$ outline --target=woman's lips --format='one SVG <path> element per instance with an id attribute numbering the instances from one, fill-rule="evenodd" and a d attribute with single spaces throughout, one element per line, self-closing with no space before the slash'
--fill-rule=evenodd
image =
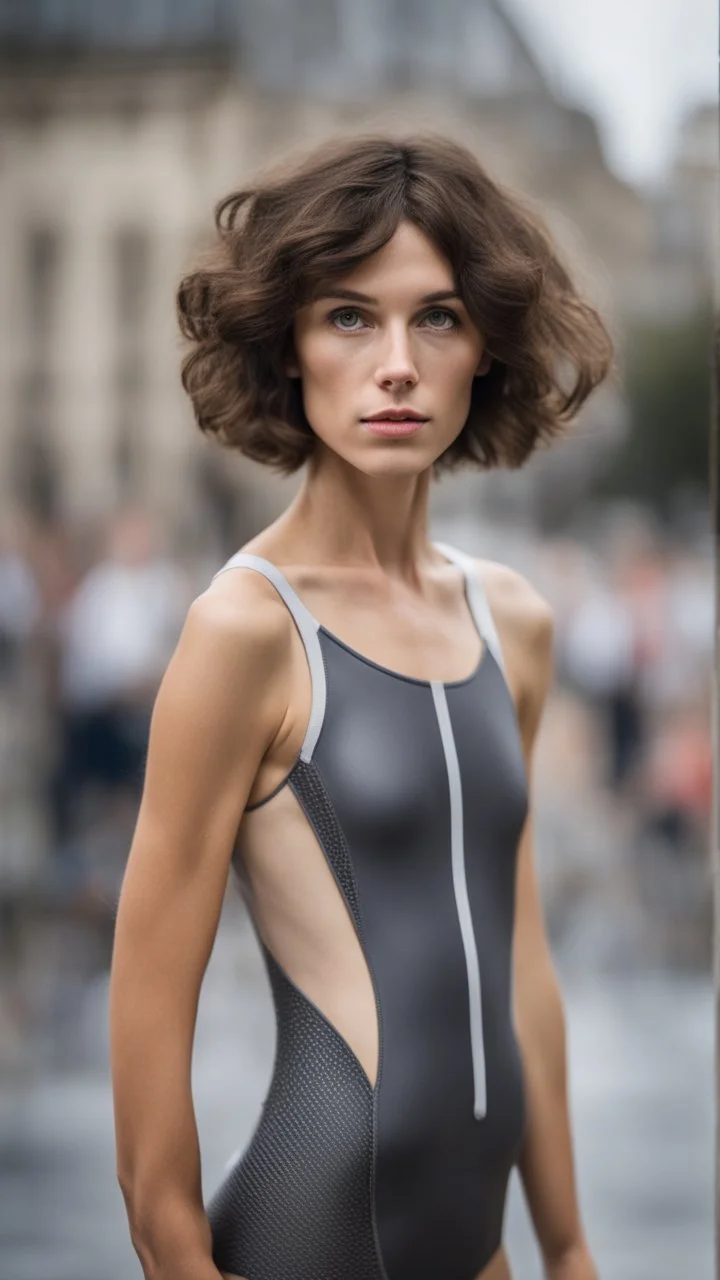
<path id="1" fill-rule="evenodd" d="M 364 427 L 373 434 L 388 436 L 408 436 L 414 434 L 422 428 L 427 420 L 409 418 L 400 420 L 389 418 L 382 418 L 370 420 L 363 420 Z"/>

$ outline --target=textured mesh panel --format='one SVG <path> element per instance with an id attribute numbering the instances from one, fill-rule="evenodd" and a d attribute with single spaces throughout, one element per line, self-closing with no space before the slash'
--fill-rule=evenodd
<path id="1" fill-rule="evenodd" d="M 219 1269 L 252 1280 L 383 1280 L 373 1234 L 373 1091 L 364 1070 L 342 1037 L 292 982 L 263 945 L 277 1016 L 277 1043 L 273 1076 L 260 1119 L 246 1149 L 206 1207 L 213 1238 L 213 1260 Z"/>
<path id="2" fill-rule="evenodd" d="M 289 783 L 316 835 L 339 885 L 360 935 L 362 936 L 357 890 L 347 843 L 318 769 L 314 764 L 298 761 L 290 776 Z"/>

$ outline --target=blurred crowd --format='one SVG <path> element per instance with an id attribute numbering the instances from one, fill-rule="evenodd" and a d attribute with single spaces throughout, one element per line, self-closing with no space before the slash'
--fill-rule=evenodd
<path id="1" fill-rule="evenodd" d="M 180 630 L 193 589 L 188 571 L 163 545 L 161 533 L 147 511 L 130 507 L 115 514 L 99 533 L 94 556 L 88 553 L 88 539 L 73 538 L 70 530 L 41 527 L 25 515 L 6 520 L 0 532 L 0 671 L 3 695 L 14 731 L 6 749 L 23 756 L 37 823 L 45 835 L 45 849 L 38 868 L 32 855 L 24 867 L 19 847 L 25 824 L 5 826 L 0 872 L 23 878 L 23 873 L 38 873 L 60 893 L 77 892 L 99 871 L 96 859 L 90 860 L 82 837 L 92 829 L 96 848 L 99 823 L 111 829 L 133 813 L 140 793 L 150 713 L 158 684 Z"/>
<path id="2" fill-rule="evenodd" d="M 19 1027 L 55 1012 L 59 1024 L 72 1025 L 63 1004 L 63 973 L 108 968 L 115 905 L 140 797 L 150 716 L 158 684 L 178 637 L 190 602 L 207 584 L 215 567 L 173 550 L 157 521 L 143 508 L 129 506 L 112 514 L 101 529 L 81 532 L 42 524 L 22 510 L 5 516 L 0 526 L 0 783 L 3 817 L 0 829 L 0 909 L 4 924 L 0 976 L 0 1055 Z M 624 814 L 625 826 L 612 828 L 616 855 L 652 906 L 692 896 L 685 918 L 710 920 L 708 854 L 712 775 L 710 723 L 714 606 L 710 538 L 680 540 L 642 525 L 597 545 L 563 539 L 541 540 L 535 548 L 534 579 L 554 607 L 556 676 L 547 713 L 543 795 L 554 795 L 570 835 L 554 842 L 563 867 L 557 883 L 570 883 L 583 856 L 602 861 L 602 846 L 588 844 L 588 831 Z M 27 977 L 27 969 L 54 973 L 53 991 Z M 49 916 L 68 920 L 68 928 L 42 929 Z"/>
<path id="3" fill-rule="evenodd" d="M 639 959 L 708 970 L 712 943 L 712 906 L 709 851 L 713 777 L 711 714 L 713 692 L 714 570 L 710 531 L 681 536 L 655 524 L 638 509 L 630 520 L 611 522 L 604 535 L 589 544 L 560 540 L 544 544 L 538 558 L 538 575 L 553 606 L 556 626 L 556 678 L 546 718 L 548 729 L 538 807 L 548 794 L 554 799 L 556 819 L 544 842 L 554 866 L 557 895 L 546 894 L 546 908 L 560 929 L 573 922 L 567 905 L 594 896 L 602 899 L 603 910 L 596 913 L 596 951 L 614 955 L 620 965 Z M 587 911 L 577 926 L 587 930 Z"/>
<path id="4" fill-rule="evenodd" d="M 599 554 L 585 547 L 559 545 L 550 550 L 550 562 L 557 570 L 551 593 L 556 623 L 556 684 L 579 698 L 597 719 L 603 750 L 596 760 L 598 784 L 636 809 L 643 833 L 663 839 L 678 857 L 692 849 L 705 850 L 711 805 L 712 756 L 710 732 L 714 617 L 713 568 L 709 538 L 697 544 L 679 543 L 666 534 L 653 536 L 648 528 L 616 549 Z"/>
<path id="5" fill-rule="evenodd" d="M 194 563 L 171 552 L 159 524 L 145 509 L 129 506 L 111 515 L 102 528 L 77 530 L 40 523 L 23 510 L 5 516 L 0 525 L 0 790 L 3 818 L 0 830 L 0 1064 L 23 1062 L 31 1038 L 41 1032 L 46 1044 L 32 1043 L 32 1058 L 63 1055 L 62 1040 L 74 1036 L 74 1011 L 82 997 L 82 982 L 108 970 L 117 898 L 141 792 L 151 710 L 159 681 L 180 633 L 187 607 L 196 592 Z"/>

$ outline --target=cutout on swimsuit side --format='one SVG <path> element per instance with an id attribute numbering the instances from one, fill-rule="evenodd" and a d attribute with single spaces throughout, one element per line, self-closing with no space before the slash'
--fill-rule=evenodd
<path id="1" fill-rule="evenodd" d="M 289 786 L 260 808 L 246 813 L 240 827 L 236 855 L 242 859 L 244 879 L 248 887 L 253 920 L 261 940 L 292 982 L 334 1028 L 355 1055 L 373 1088 L 377 1080 L 379 1056 L 379 1025 L 374 985 L 358 929 L 357 901 L 354 897 L 352 869 L 342 836 L 328 802 L 324 805 L 320 791 L 311 778 L 307 785 L 315 787 L 310 815 Z"/>

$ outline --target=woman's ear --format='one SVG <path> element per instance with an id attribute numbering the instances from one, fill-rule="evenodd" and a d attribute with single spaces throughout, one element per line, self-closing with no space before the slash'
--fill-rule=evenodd
<path id="1" fill-rule="evenodd" d="M 486 348 L 476 369 L 476 376 L 486 374 L 489 370 L 492 363 L 492 357 Z"/>

